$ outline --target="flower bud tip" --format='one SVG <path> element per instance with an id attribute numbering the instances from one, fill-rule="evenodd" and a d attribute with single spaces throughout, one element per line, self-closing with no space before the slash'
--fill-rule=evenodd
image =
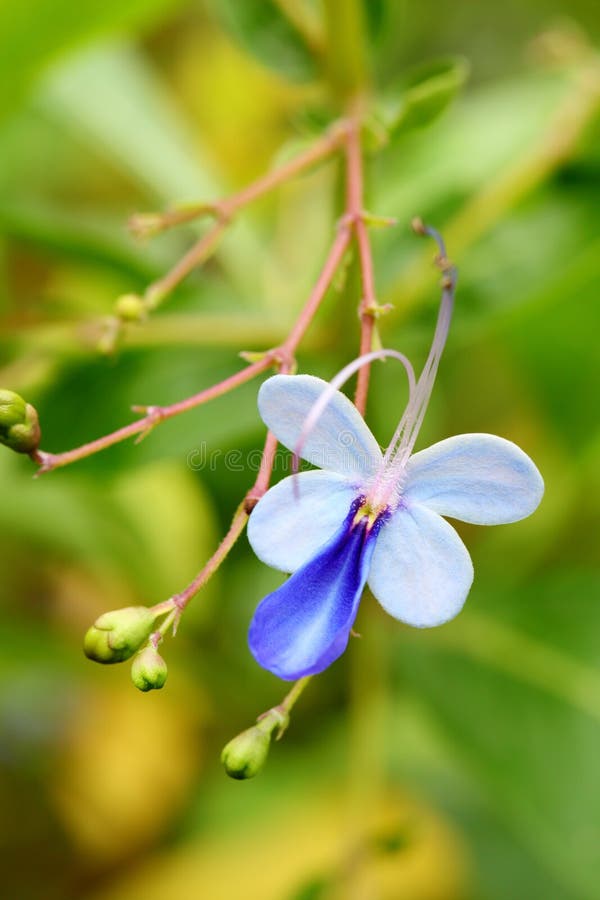
<path id="1" fill-rule="evenodd" d="M 258 725 L 255 725 L 233 738 L 224 748 L 221 755 L 221 760 L 228 776 L 237 780 L 244 780 L 255 777 L 262 769 L 267 759 L 271 740 L 271 733 Z"/>
<path id="2" fill-rule="evenodd" d="M 167 666 L 164 660 L 156 650 L 151 646 L 147 646 L 137 655 L 133 662 L 131 670 L 131 676 L 134 686 L 143 692 L 160 689 L 163 687 L 166 681 L 168 672 Z"/>

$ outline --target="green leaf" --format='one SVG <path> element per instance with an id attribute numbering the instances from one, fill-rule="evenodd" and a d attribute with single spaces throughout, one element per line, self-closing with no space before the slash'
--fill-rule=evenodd
<path id="1" fill-rule="evenodd" d="M 0 97 L 0 117 L 14 109 L 26 94 L 40 72 L 54 59 L 62 53 L 94 38 L 153 22 L 163 13 L 180 4 L 180 0 L 88 0 L 82 3 L 74 3 L 69 0 L 20 0 L 20 2 L 5 2 L 0 4 L 0 82 L 2 86 Z"/>
<path id="2" fill-rule="evenodd" d="M 303 81 L 313 79 L 316 74 L 315 60 L 306 42 L 282 12 L 279 4 L 270 0 L 219 0 L 215 4 L 215 11 L 225 26 L 244 49 L 268 66 L 292 81 Z"/>
<path id="3" fill-rule="evenodd" d="M 464 58 L 455 57 L 439 60 L 417 67 L 410 72 L 392 89 L 382 97 L 375 113 L 376 118 L 392 136 L 417 128 L 424 127 L 436 119 L 449 104 L 466 81 L 469 73 L 469 64 Z"/>

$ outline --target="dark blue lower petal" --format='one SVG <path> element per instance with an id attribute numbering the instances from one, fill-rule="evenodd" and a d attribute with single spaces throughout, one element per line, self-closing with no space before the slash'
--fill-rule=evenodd
<path id="1" fill-rule="evenodd" d="M 285 680 L 294 680 L 305 675 L 321 672 L 340 656 L 346 648 L 367 577 L 381 519 L 368 528 L 366 517 L 353 525 L 353 520 L 363 500 L 359 497 L 352 505 L 344 522 L 332 539 L 307 563 L 293 574 L 279 589 L 265 597 L 256 610 L 249 630 L 249 643 L 252 654 L 260 665 Z"/>

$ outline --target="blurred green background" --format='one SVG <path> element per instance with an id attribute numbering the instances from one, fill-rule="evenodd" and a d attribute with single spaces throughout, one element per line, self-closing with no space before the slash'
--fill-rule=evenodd
<path id="1" fill-rule="evenodd" d="M 253 558 L 243 538 L 222 570 L 187 611 L 177 638 L 164 646 L 171 676 L 164 691 L 142 696 L 131 686 L 126 665 L 102 668 L 83 659 L 81 634 L 100 612 L 128 604 L 159 602 L 186 585 L 213 550 L 255 472 L 228 470 L 222 454 L 211 469 L 191 470 L 187 456 L 196 449 L 252 451 L 265 433 L 255 409 L 256 383 L 163 425 L 140 445 L 128 443 L 34 482 L 29 460 L 0 452 L 1 677 L 0 698 L 0 850 L 3 896 L 16 900 L 196 900 L 339 900 L 593 900 L 600 886 L 600 577 L 595 562 L 598 528 L 598 355 L 600 268 L 600 24 L 596 0 L 506 0 L 500 6 L 460 0 L 443 9 L 433 0 L 365 0 L 362 34 L 375 95 L 393 112 L 410 84 L 426 85 L 412 121 L 400 114 L 395 134 L 368 159 L 369 209 L 399 219 L 398 228 L 372 232 L 380 300 L 396 307 L 381 323 L 382 338 L 423 364 L 438 302 L 431 250 L 411 235 L 407 223 L 417 213 L 443 230 L 461 273 L 455 321 L 419 446 L 466 431 L 488 431 L 511 438 L 534 458 L 547 481 L 545 501 L 533 518 L 505 528 L 460 527 L 474 559 L 476 580 L 465 610 L 454 623 L 428 632 L 413 631 L 387 618 L 367 599 L 358 626 L 364 635 L 333 668 L 309 686 L 260 778 L 243 784 L 227 780 L 218 762 L 220 746 L 283 696 L 284 686 L 255 665 L 246 648 L 246 629 L 257 601 L 281 579 Z M 97 353 L 98 324 L 124 291 L 139 291 L 176 261 L 199 231 L 189 226 L 141 246 L 128 236 L 124 225 L 131 212 L 227 194 L 312 141 L 337 110 L 327 79 L 355 1 L 325 0 L 331 26 L 324 32 L 321 2 L 286 0 L 81 0 L 1 0 L 0 10 L 0 385 L 23 392 L 41 413 L 44 450 L 63 451 L 130 421 L 132 403 L 172 403 L 239 369 L 238 350 L 268 348 L 283 338 L 318 273 L 339 210 L 340 172 L 334 162 L 295 180 L 245 212 L 229 231 L 215 259 L 189 279 L 147 324 L 131 328 L 114 358 Z M 358 288 L 352 267 L 344 284 L 332 291 L 299 353 L 300 369 L 330 377 L 356 353 Z M 382 444 L 389 438 L 406 397 L 399 370 L 387 363 L 374 372 L 368 419 Z M 444 62 L 438 87 L 413 66 L 457 55 L 471 63 L 470 80 L 439 118 L 432 115 L 461 80 L 462 62 Z"/>

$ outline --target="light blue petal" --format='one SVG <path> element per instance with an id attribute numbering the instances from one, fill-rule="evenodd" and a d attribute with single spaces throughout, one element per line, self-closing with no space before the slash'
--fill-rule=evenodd
<path id="1" fill-rule="evenodd" d="M 266 493 L 254 509 L 249 519 L 247 532 L 249 541 L 256 555 L 269 566 L 287 572 L 294 572 L 303 565 L 337 532 L 359 490 L 348 479 L 336 474 L 319 470 L 313 470 L 285 478 Z"/>
<path id="2" fill-rule="evenodd" d="M 543 479 L 531 459 L 515 444 L 497 436 L 486 434 L 466 434 L 449 438 L 415 454 L 407 464 L 408 479 L 403 494 L 408 501 L 415 501 L 440 514 L 476 524 L 493 525 L 517 521 L 531 514 L 540 503 L 544 489 Z"/>
<path id="3" fill-rule="evenodd" d="M 439 516 L 425 508 L 412 503 L 409 507 L 398 509 L 382 527 L 374 551 L 368 583 L 374 595 L 386 611 L 395 618 L 415 627 L 430 627 L 442 624 L 457 615 L 464 603 L 473 580 L 473 567 L 468 551 L 452 526 Z"/>
<path id="4" fill-rule="evenodd" d="M 357 475 L 366 478 L 374 473 L 382 459 L 380 448 L 365 422 L 349 399 L 340 392 L 336 392 L 304 444 L 301 456 L 315 466 L 347 476 Z M 258 396 L 259 413 L 268 427 L 283 445 L 294 451 L 300 437 L 305 420 L 319 396 L 330 385 L 321 379 L 308 375 L 274 375 L 262 384 Z"/>
<path id="5" fill-rule="evenodd" d="M 327 544 L 277 590 L 265 597 L 256 610 L 249 630 L 249 647 L 258 663 L 281 678 L 291 680 L 323 671 L 344 652 L 357 613 L 380 523 L 376 523 L 369 531 L 366 518 L 353 526 L 353 520 L 360 501 L 356 501 L 351 506 L 343 523 Z"/>

